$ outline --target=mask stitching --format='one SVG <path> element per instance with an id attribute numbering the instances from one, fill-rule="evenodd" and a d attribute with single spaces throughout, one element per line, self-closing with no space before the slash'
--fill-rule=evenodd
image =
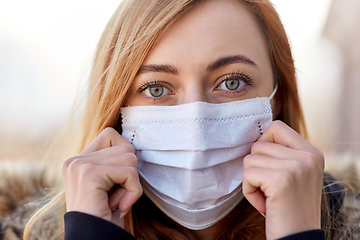
<path id="1" fill-rule="evenodd" d="M 241 100 L 239 101 L 248 101 L 246 102 L 230 102 L 217 104 L 213 103 L 201 102 L 197 102 L 179 105 L 173 106 L 148 106 L 144 107 L 144 106 L 123 107 L 121 111 L 124 112 L 128 109 L 132 108 L 132 111 L 161 111 L 164 109 L 168 110 L 173 108 L 175 112 L 176 111 L 182 110 L 187 108 L 191 105 L 197 106 L 201 106 L 201 105 L 219 109 L 224 108 L 235 107 L 244 105 L 259 104 L 259 99 L 261 102 L 265 102 L 266 105 L 271 105 L 267 103 L 266 104 L 266 100 L 270 100 L 266 97 L 261 97 L 263 98 L 255 98 L 251 99 Z M 133 108 L 137 108 L 136 110 Z"/>
<path id="2" fill-rule="evenodd" d="M 130 142 L 132 145 L 136 134 L 136 132 L 135 130 L 130 141 Z"/>
<path id="3" fill-rule="evenodd" d="M 258 122 L 258 128 L 261 136 L 262 134 L 263 136 L 263 131 L 262 126 L 260 122 Z"/>
<path id="4" fill-rule="evenodd" d="M 170 121 L 172 120 L 166 121 L 130 121 L 127 119 L 123 119 L 123 124 L 176 124 L 180 123 L 199 122 L 223 122 L 228 121 L 241 120 L 241 119 L 254 117 L 266 115 L 272 113 L 270 112 L 264 112 L 264 113 L 248 115 L 233 117 L 226 118 L 220 119 L 216 119 L 198 118 L 194 119 L 178 120 Z"/>

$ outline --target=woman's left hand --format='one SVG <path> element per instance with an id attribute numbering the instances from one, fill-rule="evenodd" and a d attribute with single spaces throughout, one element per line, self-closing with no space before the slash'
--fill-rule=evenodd
<path id="1" fill-rule="evenodd" d="M 253 145 L 251 149 L 251 153 L 244 158 L 243 187 L 243 191 L 244 195 L 247 199 L 258 211 L 266 216 L 266 235 L 267 239 L 278 239 L 296 233 L 309 230 L 321 228 L 321 197 L 323 182 L 324 160 L 323 154 L 317 149 L 284 123 L 280 121 L 274 121 L 263 135 Z"/>

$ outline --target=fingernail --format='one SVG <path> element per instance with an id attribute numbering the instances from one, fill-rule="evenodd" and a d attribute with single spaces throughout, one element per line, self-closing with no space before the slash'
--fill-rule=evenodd
<path id="1" fill-rule="evenodd" d="M 120 215 L 120 219 L 124 218 L 125 216 L 129 211 L 128 209 L 126 212 L 121 212 Z"/>

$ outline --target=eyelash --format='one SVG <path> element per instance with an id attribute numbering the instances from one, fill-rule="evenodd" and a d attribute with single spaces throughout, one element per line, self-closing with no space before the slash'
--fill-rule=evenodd
<path id="1" fill-rule="evenodd" d="M 156 87 L 161 86 L 159 87 L 163 87 L 169 89 L 169 84 L 163 83 L 165 82 L 160 82 L 156 80 L 152 82 L 148 81 L 147 81 L 141 84 L 139 88 L 136 91 L 136 93 L 140 95 L 143 99 L 147 100 L 151 100 L 155 102 L 156 100 L 160 100 L 160 99 L 165 96 L 155 97 L 151 97 L 144 94 L 141 94 L 149 88 L 157 86 Z M 171 93 L 171 90 L 170 91 Z"/>
<path id="2" fill-rule="evenodd" d="M 215 90 L 221 92 L 222 94 L 226 94 L 234 96 L 234 97 L 239 96 L 247 92 L 251 88 L 253 81 L 251 77 L 247 75 L 243 72 L 233 72 L 233 73 L 225 75 L 219 78 L 220 81 L 216 87 Z M 226 85 L 225 90 L 223 85 L 224 83 L 225 85 L 227 80 L 235 80 L 239 81 L 238 85 L 243 85 L 236 88 L 238 89 L 230 90 Z"/>
<path id="3" fill-rule="evenodd" d="M 252 78 L 247 75 L 243 72 L 233 72 L 233 73 L 222 76 L 224 77 L 219 77 L 224 79 L 219 83 L 215 89 L 218 90 L 220 86 L 220 84 L 228 80 L 233 79 L 242 81 L 248 86 L 252 86 L 253 80 Z M 143 96 L 145 95 L 140 93 L 142 93 L 146 90 L 151 87 L 157 86 L 164 87 L 169 89 L 169 85 L 163 82 L 154 80 L 153 82 L 147 81 L 141 84 L 141 85 L 136 91 L 136 93 L 141 94 L 143 98 L 147 99 L 154 100 L 154 101 L 159 99 L 162 97 L 155 97 Z M 242 88 L 233 91 L 229 90 L 226 94 L 240 94 L 248 90 L 246 89 L 242 89 L 245 87 L 240 87 Z"/>
<path id="4" fill-rule="evenodd" d="M 218 84 L 217 88 L 219 87 L 221 83 L 227 80 L 233 79 L 240 80 L 244 81 L 246 85 L 251 86 L 252 86 L 253 82 L 253 79 L 249 76 L 247 75 L 243 72 L 233 72 L 233 73 L 225 75 L 223 80 Z M 233 91 L 231 92 L 235 92 L 237 91 Z"/>
<path id="5" fill-rule="evenodd" d="M 155 80 L 156 81 L 152 82 L 146 81 L 146 82 L 141 84 L 141 85 L 136 91 L 137 93 L 141 93 L 145 91 L 146 89 L 150 87 L 157 86 L 165 87 L 165 84 L 161 82 L 159 82 Z"/>

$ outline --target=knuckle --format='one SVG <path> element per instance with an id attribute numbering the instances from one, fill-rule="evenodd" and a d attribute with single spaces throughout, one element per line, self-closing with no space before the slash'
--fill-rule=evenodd
<path id="1" fill-rule="evenodd" d="M 136 197 L 139 198 L 140 198 L 143 193 L 143 189 L 140 183 L 140 181 L 138 181 L 137 184 L 135 192 L 136 193 Z"/>
<path id="2" fill-rule="evenodd" d="M 141 186 L 139 176 L 138 170 L 137 169 L 132 167 L 128 167 L 126 173 L 128 177 L 127 177 L 129 182 L 135 183 L 139 186 Z"/>
<path id="3" fill-rule="evenodd" d="M 65 174 L 73 168 L 70 166 L 72 166 L 74 162 L 78 161 L 79 157 L 77 156 L 73 157 L 72 157 L 65 160 L 62 164 L 61 168 L 63 175 Z"/>
<path id="4" fill-rule="evenodd" d="M 91 174 L 94 168 L 94 165 L 90 163 L 85 163 L 82 158 L 74 157 L 69 159 L 72 160 L 71 161 L 64 170 L 67 173 L 73 176 L 87 176 Z M 69 160 L 68 158 L 65 162 Z"/>
<path id="5" fill-rule="evenodd" d="M 314 154 L 310 152 L 305 152 L 304 154 L 303 161 L 305 165 L 308 169 L 312 169 L 319 166 L 319 161 L 315 154 Z M 321 160 L 320 161 L 321 163 Z"/>
<path id="6" fill-rule="evenodd" d="M 132 177 L 137 177 L 138 179 L 138 172 L 137 168 L 132 167 L 128 167 L 127 170 L 128 175 Z"/>
<path id="7" fill-rule="evenodd" d="M 294 160 L 294 161 L 291 162 L 291 169 L 289 173 L 292 177 L 293 178 L 297 177 L 298 178 L 305 177 L 304 173 L 306 173 L 306 168 L 302 162 Z"/>
<path id="8" fill-rule="evenodd" d="M 251 151 L 249 152 L 254 153 L 252 152 L 257 151 L 255 150 L 259 147 L 256 146 L 260 145 L 258 143 L 259 141 L 255 142 L 254 142 L 251 147 Z"/>
<path id="9" fill-rule="evenodd" d="M 111 138 L 116 137 L 117 133 L 117 132 L 114 128 L 110 127 L 106 127 L 100 134 L 99 136 L 103 137 L 107 139 L 113 139 Z"/>
<path id="10" fill-rule="evenodd" d="M 100 133 L 106 134 L 104 135 L 109 135 L 110 133 L 110 135 L 114 133 L 115 129 L 114 129 L 111 127 L 107 127 Z"/>
<path id="11" fill-rule="evenodd" d="M 275 120 L 270 124 L 269 128 L 271 128 L 275 130 L 277 130 L 283 128 L 285 125 L 286 124 L 279 120 Z"/>
<path id="12" fill-rule="evenodd" d="M 92 176 L 95 170 L 94 165 L 90 163 L 85 163 L 87 164 L 81 164 L 81 166 L 75 166 L 77 169 L 78 174 L 81 178 L 90 177 Z"/>
<path id="13" fill-rule="evenodd" d="M 134 146 L 129 142 L 127 142 L 122 144 L 121 145 L 121 146 L 123 150 L 123 152 L 127 152 L 136 154 L 135 153 L 136 151 Z"/>
<path id="14" fill-rule="evenodd" d="M 249 154 L 245 156 L 243 160 L 243 168 L 245 169 L 251 166 L 251 163 L 253 159 L 253 155 Z"/>
<path id="15" fill-rule="evenodd" d="M 296 171 L 300 170 L 304 167 L 302 163 L 300 161 L 294 160 L 290 160 L 291 171 Z"/>
<path id="16" fill-rule="evenodd" d="M 137 168 L 137 158 L 135 154 L 133 153 L 126 153 L 125 155 L 126 161 L 130 164 L 128 165 L 135 167 L 133 168 Z"/>
<path id="17" fill-rule="evenodd" d="M 123 144 L 116 145 L 111 147 L 112 151 L 113 154 L 124 153 L 135 153 L 135 149 L 132 145 L 131 143 L 121 143 Z"/>
<path id="18" fill-rule="evenodd" d="M 304 161 L 292 160 L 289 164 L 287 169 L 283 171 L 282 170 L 281 179 L 280 181 L 284 183 L 289 183 L 287 184 L 291 185 L 298 183 L 296 182 L 303 181 L 309 177 L 309 166 L 303 162 Z"/>
<path id="19" fill-rule="evenodd" d="M 262 149 L 264 147 L 265 141 L 259 140 L 254 143 L 253 144 L 251 147 L 251 153 L 257 152 L 258 149 Z"/>
<path id="20" fill-rule="evenodd" d="M 289 183 L 293 182 L 294 178 L 294 173 L 291 171 L 283 171 L 281 175 L 282 181 L 285 183 Z"/>
<path id="21" fill-rule="evenodd" d="M 293 185 L 294 181 L 294 176 L 292 172 L 290 171 L 282 171 L 277 174 L 275 178 L 276 178 L 277 186 L 278 184 L 279 189 L 287 189 L 288 187 Z"/>
<path id="22" fill-rule="evenodd" d="M 283 121 L 279 120 L 274 120 L 272 123 L 273 127 L 279 127 L 280 128 L 285 126 L 285 123 Z"/>
<path id="23" fill-rule="evenodd" d="M 316 148 L 314 154 L 315 158 L 316 157 L 318 164 L 319 162 L 323 170 L 325 166 L 325 159 L 324 155 L 320 150 Z"/>
<path id="24" fill-rule="evenodd" d="M 72 162 L 76 159 L 76 157 L 72 157 L 67 159 L 62 163 L 61 169 L 62 168 L 64 170 L 66 170 L 69 166 L 71 163 Z"/>
<path id="25" fill-rule="evenodd" d="M 249 163 L 250 159 L 250 155 L 246 155 L 243 159 L 243 168 L 246 169 Z"/>
<path id="26" fill-rule="evenodd" d="M 314 155 L 312 153 L 308 152 L 304 152 L 303 155 L 304 153 L 303 159 L 306 165 L 312 165 L 312 164 L 316 159 Z"/>
<path id="27" fill-rule="evenodd" d="M 242 173 L 242 175 L 243 181 L 249 179 L 250 176 L 253 175 L 253 168 L 246 168 L 248 169 L 244 169 Z"/>

